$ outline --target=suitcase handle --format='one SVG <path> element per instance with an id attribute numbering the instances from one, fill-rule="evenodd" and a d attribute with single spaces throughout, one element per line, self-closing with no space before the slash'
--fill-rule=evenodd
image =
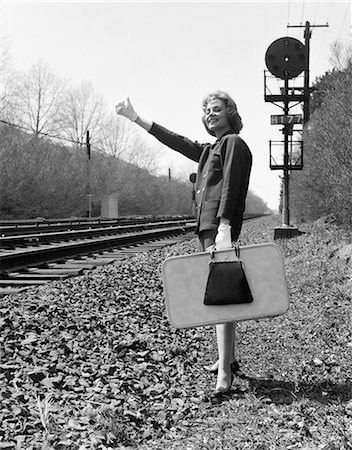
<path id="1" fill-rule="evenodd" d="M 240 248 L 238 244 L 234 243 L 232 243 L 232 245 L 231 249 L 234 249 L 236 254 L 237 258 L 240 259 Z M 216 244 L 213 244 L 209 249 L 209 251 L 211 259 L 214 259 L 214 254 L 216 250 Z"/>

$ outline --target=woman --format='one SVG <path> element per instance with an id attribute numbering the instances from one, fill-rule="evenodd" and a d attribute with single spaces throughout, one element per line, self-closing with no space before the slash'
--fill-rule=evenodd
<path id="1" fill-rule="evenodd" d="M 146 130 L 164 144 L 193 160 L 198 162 L 198 168 L 196 186 L 197 225 L 196 232 L 199 238 L 200 250 L 204 251 L 215 243 L 217 250 L 230 248 L 233 241 L 237 241 L 241 229 L 252 162 L 251 152 L 246 144 L 238 135 L 242 127 L 242 122 L 237 110 L 236 104 L 228 94 L 222 91 L 213 91 L 203 101 L 203 123 L 210 134 L 217 138 L 214 144 L 201 144 L 174 133 L 155 123 L 139 117 L 135 111 L 129 99 L 116 105 L 116 112 L 133 121 Z M 235 323 L 225 323 L 216 325 L 218 352 L 218 360 L 211 366 L 205 368 L 212 372 L 217 372 L 217 379 L 215 395 L 220 396 L 229 391 L 233 380 L 232 371 L 238 370 L 238 365 L 234 355 L 235 329 Z"/>

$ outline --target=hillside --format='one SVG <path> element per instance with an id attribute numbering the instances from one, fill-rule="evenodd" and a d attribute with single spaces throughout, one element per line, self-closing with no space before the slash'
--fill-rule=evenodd
<path id="1" fill-rule="evenodd" d="M 86 146 L 76 148 L 55 144 L 49 140 L 28 135 L 6 126 L 0 126 L 0 156 L 2 163 L 0 167 L 0 215 L 2 219 L 25 219 L 41 217 L 48 218 L 85 217 L 88 209 L 88 193 L 92 194 L 92 217 L 100 216 L 102 199 L 111 195 L 118 197 L 119 215 L 192 215 L 192 184 L 164 176 L 157 176 L 151 171 L 102 152 L 92 151 L 88 161 Z M 249 191 L 247 199 L 247 212 L 262 213 L 268 209 L 263 200 Z"/>

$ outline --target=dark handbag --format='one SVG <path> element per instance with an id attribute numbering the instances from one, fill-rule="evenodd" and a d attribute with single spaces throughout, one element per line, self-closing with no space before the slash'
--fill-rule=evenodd
<path id="1" fill-rule="evenodd" d="M 253 300 L 243 267 L 242 261 L 240 259 L 232 261 L 215 261 L 213 258 L 213 253 L 211 253 L 212 257 L 211 261 L 209 263 L 209 272 L 204 300 L 204 305 L 223 305 L 234 304 L 251 303 Z"/>

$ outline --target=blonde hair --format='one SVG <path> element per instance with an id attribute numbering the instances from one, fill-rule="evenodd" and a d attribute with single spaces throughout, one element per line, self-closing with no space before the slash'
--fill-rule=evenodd
<path id="1" fill-rule="evenodd" d="M 238 112 L 236 103 L 234 101 L 226 92 L 220 90 L 216 90 L 211 92 L 203 99 L 202 106 L 204 114 L 202 117 L 202 121 L 209 134 L 215 136 L 215 133 L 210 130 L 207 125 L 205 118 L 205 116 L 207 105 L 211 100 L 218 99 L 224 102 L 227 112 L 227 116 L 229 124 L 234 133 L 238 134 L 243 127 L 242 120 Z"/>

